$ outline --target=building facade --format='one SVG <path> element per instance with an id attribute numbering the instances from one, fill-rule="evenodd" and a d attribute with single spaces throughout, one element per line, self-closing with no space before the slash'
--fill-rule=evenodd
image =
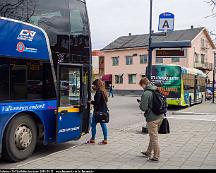
<path id="1" fill-rule="evenodd" d="M 103 75 L 104 77 L 104 54 L 103 52 L 98 50 L 94 50 L 92 53 L 92 63 L 93 77 L 94 79 L 101 78 L 102 78 Z"/>
<path id="2" fill-rule="evenodd" d="M 147 33 L 146 35 L 132 35 L 120 37 L 110 44 L 103 49 L 105 60 L 104 58 L 105 66 L 105 76 L 112 76 L 111 80 L 115 88 L 115 92 L 122 94 L 136 94 L 142 92 L 142 90 L 138 84 L 140 79 L 145 76 L 146 72 L 146 68 L 148 64 L 148 37 Z M 189 40 L 191 43 L 191 47 L 182 49 L 178 48 L 172 49 L 159 49 L 153 51 L 153 64 L 175 64 L 189 68 L 196 68 L 201 70 L 208 75 L 208 79 L 212 81 L 214 61 L 214 52 L 215 46 L 208 33 L 205 28 L 191 28 L 186 30 L 180 30 L 176 31 L 168 32 L 166 36 L 157 36 L 153 37 L 153 41 L 182 41 Z"/>

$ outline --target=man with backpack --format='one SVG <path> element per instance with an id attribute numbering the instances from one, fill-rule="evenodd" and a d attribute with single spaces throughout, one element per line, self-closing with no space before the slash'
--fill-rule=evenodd
<path id="1" fill-rule="evenodd" d="M 160 153 L 159 143 L 158 138 L 158 131 L 162 122 L 167 109 L 165 98 L 158 90 L 156 86 L 154 86 L 146 77 L 142 79 L 141 79 L 139 83 L 139 84 L 144 90 L 144 92 L 141 98 L 140 106 L 139 106 L 142 111 L 144 111 L 144 115 L 146 119 L 147 124 L 148 132 L 150 139 L 148 148 L 145 152 L 141 152 L 145 157 L 152 161 L 159 161 Z M 153 152 L 153 158 L 152 155 L 152 150 Z"/>

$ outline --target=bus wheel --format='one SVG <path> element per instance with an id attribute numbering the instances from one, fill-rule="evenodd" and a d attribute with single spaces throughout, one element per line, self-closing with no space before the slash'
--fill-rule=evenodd
<path id="1" fill-rule="evenodd" d="M 10 122 L 5 131 L 3 141 L 3 158 L 6 160 L 14 162 L 20 161 L 25 159 L 32 155 L 33 152 L 35 148 L 37 141 L 37 129 L 34 120 L 27 114 L 21 114 L 17 117 L 16 117 Z"/>

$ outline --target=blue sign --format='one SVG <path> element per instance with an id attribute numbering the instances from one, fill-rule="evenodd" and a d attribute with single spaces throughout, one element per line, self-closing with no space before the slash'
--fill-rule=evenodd
<path id="1" fill-rule="evenodd" d="M 49 50 L 47 41 L 48 41 L 47 37 L 44 31 L 41 29 L 35 26 L 25 23 L 14 20 L 3 18 L 0 17 L 0 56 L 19 57 L 25 59 L 34 59 L 49 60 Z"/>
<path id="2" fill-rule="evenodd" d="M 174 14 L 167 12 L 160 14 L 159 19 L 159 23 L 158 30 L 161 31 L 173 31 L 174 29 L 174 21 L 175 17 Z"/>

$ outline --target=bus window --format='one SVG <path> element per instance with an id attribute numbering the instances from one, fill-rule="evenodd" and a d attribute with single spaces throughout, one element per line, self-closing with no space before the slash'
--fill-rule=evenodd
<path id="1" fill-rule="evenodd" d="M 10 64 L 8 60 L 9 59 L 6 59 L 0 58 L 0 74 L 4 74 L 5 75 L 0 75 L 0 101 L 4 100 L 8 100 L 9 98 L 9 74 Z"/>
<path id="2" fill-rule="evenodd" d="M 28 101 L 48 99 L 55 99 L 56 97 L 55 89 L 51 71 L 51 64 L 47 63 L 36 60 L 26 60 L 6 58 L 0 58 L 0 73 L 5 75 L 0 75 L 0 101 L 9 101 L 9 100 L 13 101 L 17 100 Z"/>
<path id="3" fill-rule="evenodd" d="M 75 0 L 69 0 L 70 16 L 70 25 L 71 33 L 76 34 L 80 34 L 87 35 L 88 33 L 88 23 L 87 14 L 86 10 L 85 5 L 83 2 Z"/>
<path id="4" fill-rule="evenodd" d="M 194 89 L 195 83 L 195 75 L 193 74 L 183 74 L 182 76 L 184 85 L 184 89 L 187 90 L 191 90 L 191 93 Z"/>
<path id="5" fill-rule="evenodd" d="M 27 96 L 27 66 L 25 65 L 19 65 L 13 64 L 13 66 L 11 68 L 10 81 L 11 95 L 11 99 L 14 100 L 25 100 Z"/>
<path id="6" fill-rule="evenodd" d="M 40 27 L 44 29 L 48 35 L 51 47 L 53 49 L 57 52 L 61 52 L 68 53 L 69 51 L 69 41 L 70 23 L 69 16 L 70 18 L 68 0 L 52 0 L 52 2 L 49 1 L 51 0 L 37 0 L 36 3 L 36 7 L 33 14 L 32 15 L 29 22 Z"/>
<path id="7" fill-rule="evenodd" d="M 79 68 L 78 70 L 75 70 L 71 68 L 65 67 L 61 67 L 60 82 L 60 106 L 62 107 L 67 106 L 65 107 L 72 106 L 79 106 L 80 104 L 80 76 L 81 76 Z"/>

